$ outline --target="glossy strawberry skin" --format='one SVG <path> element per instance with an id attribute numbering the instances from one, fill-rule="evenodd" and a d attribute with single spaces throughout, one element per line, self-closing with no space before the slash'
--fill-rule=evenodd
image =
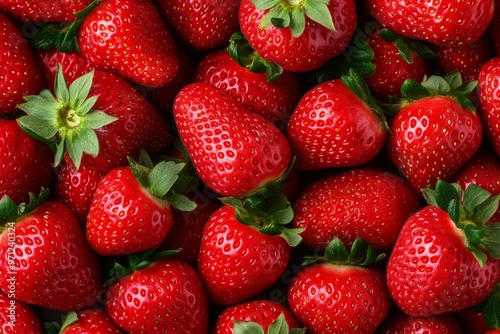
<path id="1" fill-rule="evenodd" d="M 83 10 L 86 6 L 90 4 L 91 0 L 48 0 L 36 1 L 2 0 L 0 3 L 0 9 L 1 9 L 13 17 L 20 21 L 29 22 L 71 22 L 76 19 L 74 13 Z"/>
<path id="2" fill-rule="evenodd" d="M 183 88 L 178 94 L 174 103 L 174 118 L 180 137 L 184 144 L 195 168 L 200 178 L 210 189 L 224 196 L 245 196 L 255 191 L 269 182 L 274 181 L 284 173 L 291 161 L 290 146 L 284 135 L 269 121 L 260 116 L 250 112 L 229 96 L 210 85 L 202 83 L 193 83 Z"/>
<path id="3" fill-rule="evenodd" d="M 196 0 L 190 0 L 186 1 L 180 0 L 155 0 L 168 25 L 180 40 L 187 46 L 196 50 L 206 51 L 221 46 L 225 46 L 228 42 L 232 34 L 239 29 L 239 8 L 241 0 L 206 0 L 201 2 Z"/>
<path id="4" fill-rule="evenodd" d="M 417 1 L 404 3 L 397 1 L 375 0 L 367 0 L 366 5 L 373 18 L 397 34 L 411 38 L 424 40 L 438 45 L 455 46 L 467 45 L 473 43 L 483 35 L 492 19 L 494 10 L 494 0 L 476 0 L 468 2 L 459 2 L 452 0 L 443 0 L 432 2 L 425 2 Z"/>
<path id="5" fill-rule="evenodd" d="M 293 153 L 296 157 L 294 168 L 301 170 L 314 170 L 335 167 L 349 167 L 363 164 L 373 159 L 383 148 L 387 134 L 384 124 L 365 102 L 358 98 L 339 78 L 318 85 L 305 93 L 292 114 L 287 129 L 287 134 Z"/>
<path id="6" fill-rule="evenodd" d="M 105 308 L 112 320 L 128 333 L 170 333 L 174 334 L 195 333 L 208 333 L 208 306 L 202 282 L 196 270 L 183 261 L 165 258 L 155 262 L 143 270 L 136 271 L 130 275 L 120 279 L 110 286 L 105 301 Z"/>
<path id="7" fill-rule="evenodd" d="M 305 243 L 312 249 L 324 249 L 334 237 L 340 238 L 344 245 L 350 246 L 358 236 L 362 238 L 380 252 L 386 252 L 391 250 L 404 223 L 419 207 L 419 198 L 403 178 L 388 171 L 364 167 L 350 170 L 322 178 L 308 184 L 294 204 L 294 218 L 292 222 L 293 227 L 306 229 L 301 234 Z"/>
<path id="8" fill-rule="evenodd" d="M 87 61 L 97 68 L 114 72 L 136 84 L 152 87 L 160 87 L 174 79 L 178 70 L 178 61 L 175 51 L 175 45 L 172 35 L 165 25 L 154 4 L 149 0 L 107 0 L 102 2 L 86 17 L 79 30 L 77 39 L 80 50 Z M 111 54 L 109 50 L 114 50 Z"/>
<path id="9" fill-rule="evenodd" d="M 463 232 L 458 230 L 446 212 L 434 206 L 429 205 L 415 213 L 404 225 L 389 259 L 387 269 L 387 284 L 393 300 L 403 312 L 409 315 L 419 317 L 427 317 L 461 310 L 476 304 L 483 300 L 491 292 L 498 282 L 500 266 L 499 261 L 489 258 L 484 267 L 480 267 L 479 263 L 465 245 Z"/>
<path id="10" fill-rule="evenodd" d="M 335 32 L 306 18 L 306 29 L 300 37 L 293 37 L 289 28 L 278 28 L 273 26 L 263 29 L 258 28 L 266 11 L 258 10 L 250 0 L 242 0 L 240 7 L 240 28 L 245 37 L 262 58 L 275 63 L 287 70 L 295 72 L 304 72 L 316 69 L 329 60 L 342 52 L 349 42 L 354 32 L 357 23 L 356 8 L 354 0 L 330 1 L 328 5 L 336 30 Z"/>
<path id="11" fill-rule="evenodd" d="M 229 306 L 221 312 L 217 319 L 213 334 L 234 334 L 234 325 L 233 320 L 240 321 L 252 321 L 258 323 L 266 332 L 268 329 L 270 324 L 283 313 L 290 330 L 291 329 L 299 327 L 297 321 L 289 309 L 284 305 L 272 300 L 253 300 Z"/>
<path id="12" fill-rule="evenodd" d="M 260 293 L 278 280 L 288 265 L 290 254 L 290 247 L 283 237 L 267 235 L 254 228 L 239 222 L 236 217 L 234 208 L 224 205 L 211 216 L 204 230 L 198 260 L 198 269 L 205 283 L 209 299 L 216 304 L 223 305 L 229 305 L 241 302 Z"/>
<path id="13" fill-rule="evenodd" d="M 108 314 L 104 310 L 95 308 L 97 309 L 88 309 L 77 312 L 78 320 L 62 330 L 59 334 L 120 334 L 124 333 L 110 318 Z"/>
<path id="14" fill-rule="evenodd" d="M 159 245 L 171 228 L 173 220 L 170 204 L 154 198 L 139 182 L 135 177 L 130 167 L 116 167 L 107 173 L 101 180 L 96 188 L 87 218 L 86 229 L 86 235 L 89 245 L 101 255 L 129 254 L 145 251 Z"/>
<path id="15" fill-rule="evenodd" d="M 0 80 L 0 91 L 2 91 L 2 97 L 0 100 L 0 115 L 10 113 L 16 111 L 17 104 L 24 102 L 23 96 L 34 94 L 38 94 L 43 88 L 44 83 L 40 72 L 36 64 L 32 53 L 27 42 L 21 32 L 13 22 L 3 14 L 0 13 L 0 73 L 2 73 L 2 80 Z"/>
<path id="16" fill-rule="evenodd" d="M 484 125 L 486 134 L 495 152 L 500 156 L 500 129 L 499 125 L 500 109 L 500 99 L 499 95 L 500 89 L 500 57 L 495 57 L 486 62 L 480 69 L 478 80 L 478 91 L 480 106 L 480 112 Z"/>
<path id="17" fill-rule="evenodd" d="M 382 326 L 379 327 L 376 332 L 378 334 L 394 334 L 417 333 L 437 334 L 444 333 L 462 334 L 462 330 L 461 326 L 456 317 L 452 314 L 445 314 L 429 317 L 412 317 L 405 314 L 396 314 L 388 317 Z"/>
<path id="18" fill-rule="evenodd" d="M 19 333 L 34 334 L 42 334 L 43 332 L 41 323 L 31 306 L 15 299 L 15 293 L 10 294 L 5 294 L 4 292 L 0 292 L 0 309 L 2 310 L 0 313 L 0 331 L 4 334 L 15 334 Z"/>
<path id="19" fill-rule="evenodd" d="M 288 290 L 288 303 L 291 310 L 301 324 L 307 328 L 307 333 L 317 334 L 322 333 L 335 333 L 359 331 L 361 333 L 371 333 L 379 326 L 389 311 L 391 303 L 385 282 L 383 272 L 378 269 L 346 266 L 339 266 L 328 263 L 321 263 L 304 268 L 294 276 Z"/>
<path id="20" fill-rule="evenodd" d="M 392 121 L 390 128 L 391 132 L 388 142 L 387 147 L 391 161 L 396 165 L 414 189 L 418 191 L 429 186 L 434 186 L 438 178 L 447 181 L 452 181 L 462 167 L 476 152 L 482 140 L 482 126 L 477 113 L 464 109 L 453 99 L 442 96 L 436 96 L 418 100 L 410 104 L 398 112 Z"/>
<path id="21" fill-rule="evenodd" d="M 85 237 L 77 218 L 70 209 L 61 203 L 48 201 L 41 205 L 33 211 L 17 220 L 14 227 L 15 233 L 15 274 L 11 273 L 7 264 L 9 247 L 8 238 L 9 229 L 5 229 L 0 236 L 1 287 L 5 292 L 9 293 L 9 282 L 5 279 L 15 276 L 17 281 L 15 291 L 16 299 L 24 302 L 65 312 L 72 311 L 95 303 L 103 285 L 98 259 L 85 242 Z"/>

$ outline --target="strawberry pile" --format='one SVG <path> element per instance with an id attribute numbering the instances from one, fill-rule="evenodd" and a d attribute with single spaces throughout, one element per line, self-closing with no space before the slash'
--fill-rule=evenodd
<path id="1" fill-rule="evenodd" d="M 500 8 L 491 0 L 452 1 L 324 0 L 72 0 L 32 1 L 0 0 L 0 314 L 0 333 L 127 333 L 224 334 L 228 333 L 311 334 L 354 333 L 499 333 L 500 327 Z"/>

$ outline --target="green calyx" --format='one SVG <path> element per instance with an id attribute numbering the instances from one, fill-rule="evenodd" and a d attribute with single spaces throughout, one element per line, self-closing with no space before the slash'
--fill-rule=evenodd
<path id="1" fill-rule="evenodd" d="M 29 201 L 26 203 L 22 203 L 18 205 L 7 195 L 3 196 L 0 200 L 0 233 L 7 226 L 11 227 L 11 225 L 15 224 L 15 221 L 22 216 L 25 215 L 34 210 L 44 202 L 46 201 L 49 195 L 49 189 L 42 188 L 38 197 L 34 193 L 29 193 Z"/>
<path id="2" fill-rule="evenodd" d="M 117 120 L 117 118 L 106 114 L 100 111 L 92 109 L 97 100 L 96 96 L 89 97 L 94 71 L 90 72 L 78 78 L 68 87 L 60 66 L 58 64 L 54 88 L 55 96 L 47 88 L 38 95 L 24 96 L 26 102 L 17 106 L 27 114 L 17 120 L 20 127 L 31 136 L 47 143 L 55 152 L 55 167 L 60 164 L 66 151 L 78 170 L 84 153 L 96 156 L 99 152 L 99 142 L 95 130 L 105 126 Z"/>
<path id="3" fill-rule="evenodd" d="M 329 263 L 338 265 L 367 266 L 380 261 L 385 258 L 386 254 L 385 253 L 377 254 L 374 248 L 361 238 L 356 238 L 351 247 L 350 251 L 347 249 L 339 238 L 335 237 L 328 245 L 325 250 L 323 255 L 313 255 L 304 257 L 303 265 L 309 265 L 320 262 L 321 263 Z"/>
<path id="4" fill-rule="evenodd" d="M 268 10 L 260 23 L 260 29 L 264 29 L 273 26 L 280 28 L 290 28 L 293 37 L 297 37 L 301 36 L 305 29 L 306 25 L 306 18 L 307 18 L 333 31 L 336 31 L 331 14 L 328 7 L 329 0 L 250 0 L 257 9 L 263 11 Z"/>
<path id="5" fill-rule="evenodd" d="M 470 184 L 463 192 L 460 186 L 455 183 L 449 183 L 439 179 L 434 189 L 428 188 L 422 189 L 424 197 L 428 203 L 446 211 L 456 226 L 464 232 L 466 239 L 466 247 L 475 257 L 481 266 L 484 266 L 487 260 L 487 254 L 495 258 L 500 259 L 500 223 L 486 224 L 497 211 L 499 206 L 500 194 L 494 196 L 489 192 L 482 188 L 474 184 Z"/>
<path id="6" fill-rule="evenodd" d="M 196 207 L 196 203 L 187 198 L 183 193 L 188 189 L 188 186 L 193 182 L 190 173 L 184 174 L 186 163 L 178 163 L 174 161 L 161 161 L 155 164 L 146 152 L 142 149 L 139 159 L 139 163 L 129 156 L 129 165 L 137 180 L 148 190 L 150 194 L 159 199 L 168 201 L 175 209 L 183 211 L 193 211 Z"/>
<path id="7" fill-rule="evenodd" d="M 283 313 L 279 313 L 281 314 L 272 322 L 268 328 L 267 332 L 265 332 L 261 325 L 255 322 L 251 321 L 241 321 L 233 320 L 234 325 L 233 332 L 236 334 L 302 334 L 306 333 L 305 328 L 298 328 L 290 329 L 288 324 Z"/>
<path id="8" fill-rule="evenodd" d="M 77 313 L 75 311 L 71 311 L 64 315 L 62 315 L 62 325 L 58 322 L 54 321 L 46 323 L 44 325 L 45 330 L 47 334 L 58 334 L 63 332 L 66 328 L 75 323 L 79 320 L 78 317 Z"/>
<path id="9" fill-rule="evenodd" d="M 388 29 L 384 28 L 385 29 L 381 29 L 379 33 L 381 38 L 387 42 L 394 43 L 400 54 L 400 55 L 405 62 L 412 64 L 413 62 L 413 52 L 416 51 L 422 58 L 427 59 L 432 59 L 436 57 L 436 54 L 426 45 L 417 40 L 411 39 L 398 35 L 394 33 Z"/>

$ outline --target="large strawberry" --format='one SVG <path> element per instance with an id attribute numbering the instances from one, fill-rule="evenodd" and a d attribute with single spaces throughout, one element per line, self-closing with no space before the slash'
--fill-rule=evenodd
<path id="1" fill-rule="evenodd" d="M 253 48 L 265 59 L 275 63 L 287 70 L 297 72 L 304 72 L 316 69 L 329 59 L 341 53 L 349 42 L 354 32 L 357 23 L 356 6 L 353 0 L 326 1 L 318 0 L 291 2 L 283 0 L 266 1 L 262 0 L 242 0 L 240 8 L 240 29 Z"/>
<path id="2" fill-rule="evenodd" d="M 274 124 L 262 117 L 249 111 L 228 95 L 222 92 L 213 86 L 203 83 L 193 83 L 183 88 L 178 94 L 174 103 L 174 113 L 175 121 L 180 137 L 184 144 L 195 168 L 200 178 L 209 188 L 224 196 L 246 196 L 283 176 L 290 164 L 292 159 L 289 143 L 285 137 Z"/>
<path id="3" fill-rule="evenodd" d="M 20 333 L 31 334 L 43 334 L 42 325 L 34 311 L 30 306 L 20 301 L 15 299 L 15 288 L 11 293 L 7 294 L 0 291 L 0 332 L 3 334 L 16 334 Z"/>
<path id="4" fill-rule="evenodd" d="M 493 290 L 499 281 L 500 261 L 500 250 L 498 246 L 498 223 L 484 225 L 497 210 L 500 195 L 493 196 L 488 192 L 472 183 L 464 191 L 456 184 L 452 184 L 439 180 L 435 189 L 427 188 L 423 192 L 429 204 L 411 216 L 403 226 L 389 259 L 387 269 L 387 284 L 392 298 L 399 308 L 408 315 L 424 317 L 462 310 L 483 301 Z"/>
<path id="5" fill-rule="evenodd" d="M 75 18 L 75 13 L 84 9 L 92 0 L 39 0 L 37 1 L 3 0 L 0 3 L 0 9 L 20 21 L 36 23 L 57 22 L 72 22 Z"/>
<path id="6" fill-rule="evenodd" d="M 495 151 L 500 157 L 500 123 L 499 119 L 500 115 L 500 57 L 495 57 L 486 62 L 480 69 L 478 79 L 478 91 L 480 106 L 480 114 L 482 118 L 487 136 Z"/>
<path id="7" fill-rule="evenodd" d="M 473 104 L 467 97 L 475 90 L 475 82 L 463 83 L 458 72 L 454 71 L 444 77 L 432 76 L 420 84 L 412 80 L 407 80 L 402 88 L 402 100 L 398 101 L 400 107 L 390 126 L 390 134 L 387 147 L 390 159 L 399 169 L 413 187 L 418 191 L 429 186 L 434 186 L 439 178 L 451 182 L 459 171 L 475 153 L 481 144 L 482 136 L 482 124 Z"/>
<path id="8" fill-rule="evenodd" d="M 370 14 L 379 22 L 396 33 L 411 38 L 424 40 L 438 45 L 455 46 L 462 46 L 470 44 L 479 39 L 485 32 L 493 17 L 494 9 L 494 0 L 476 0 L 468 2 L 460 2 L 452 0 L 442 0 L 430 2 L 415 1 L 409 2 L 403 2 L 392 0 L 367 0 L 366 5 Z"/>
<path id="9" fill-rule="evenodd" d="M 309 264 L 293 277 L 288 289 L 288 304 L 293 313 L 299 321 L 306 329 L 306 333 L 316 334 L 331 333 L 372 333 L 382 322 L 388 313 L 391 305 L 390 297 L 385 283 L 383 271 L 373 264 L 383 256 L 375 256 L 374 250 L 361 239 L 357 239 L 349 252 L 338 239 L 333 239 L 325 251 L 323 256 L 312 256 L 307 258 L 304 264 Z"/>
<path id="10" fill-rule="evenodd" d="M 77 218 L 69 208 L 58 202 L 44 201 L 47 196 L 44 190 L 38 199 L 33 194 L 29 203 L 18 207 L 7 197 L 3 197 L 0 202 L 3 228 L 0 237 L 0 285 L 2 290 L 7 293 L 14 290 L 16 299 L 31 304 L 63 311 L 71 311 L 95 304 L 103 284 L 98 259 L 88 246 L 82 229 Z"/>
<path id="11" fill-rule="evenodd" d="M 287 134 L 293 153 L 296 157 L 295 169 L 303 170 L 314 170 L 335 167 L 347 167 L 360 165 L 369 162 L 381 151 L 385 143 L 387 128 L 383 114 L 360 77 L 354 70 L 350 75 L 345 75 L 340 79 L 329 80 L 318 85 L 306 92 L 293 112 L 287 127 Z"/>
<path id="12" fill-rule="evenodd" d="M 9 113 L 15 111 L 17 104 L 23 102 L 23 95 L 37 94 L 43 89 L 44 85 L 41 75 L 27 42 L 18 27 L 5 15 L 0 13 L 0 73 L 2 73 L 2 78 L 0 81 L 0 91 L 2 91 L 2 97 L 0 100 L 0 114 Z"/>

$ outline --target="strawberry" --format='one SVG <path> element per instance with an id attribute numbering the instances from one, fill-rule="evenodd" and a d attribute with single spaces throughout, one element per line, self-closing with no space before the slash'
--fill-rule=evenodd
<path id="1" fill-rule="evenodd" d="M 412 317 L 402 313 L 399 313 L 394 315 L 389 316 L 379 328 L 377 328 L 376 334 L 393 334 L 416 333 L 426 333 L 430 334 L 449 333 L 459 334 L 463 333 L 461 326 L 456 317 L 451 314 L 445 314 L 429 317 Z"/>
<path id="2" fill-rule="evenodd" d="M 423 40 L 434 44 L 448 46 L 465 46 L 478 40 L 485 32 L 493 17 L 494 9 L 494 0 L 477 0 L 470 2 L 458 2 L 454 0 L 444 0 L 423 3 L 419 2 L 406 2 L 379 0 L 368 0 L 365 4 L 373 18 L 383 26 L 388 28 L 397 34 L 411 38 Z"/>
<path id="3" fill-rule="evenodd" d="M 472 93 L 476 86 L 474 82 L 468 83 L 463 83 L 458 72 L 454 71 L 443 77 L 433 75 L 420 84 L 412 80 L 407 80 L 402 87 L 402 100 L 398 101 L 399 110 L 393 119 L 390 128 L 391 132 L 387 147 L 390 159 L 408 181 L 412 187 L 418 191 L 429 186 L 434 187 L 438 179 L 452 181 L 460 170 L 475 153 L 479 147 L 482 139 L 482 124 L 473 104 L 467 97 Z"/>
<path id="4" fill-rule="evenodd" d="M 294 204 L 295 215 L 291 226 L 305 229 L 301 234 L 305 243 L 312 249 L 325 249 L 334 237 L 339 238 L 345 245 L 350 247 L 357 237 L 362 238 L 380 252 L 388 251 L 392 249 L 400 230 L 407 218 L 419 208 L 419 197 L 403 178 L 388 171 L 365 167 L 345 171 L 337 174 L 320 178 L 308 184 Z"/>
<path id="5" fill-rule="evenodd" d="M 263 0 L 242 0 L 240 7 L 239 19 L 241 31 L 252 47 L 266 60 L 277 64 L 286 70 L 297 72 L 304 72 L 316 69 L 332 58 L 341 53 L 349 42 L 354 32 L 357 23 L 356 6 L 354 0 L 331 1 L 327 2 L 319 0 L 291 3 L 284 0 L 267 1 Z"/>
<path id="6" fill-rule="evenodd" d="M 485 334 L 489 333 L 492 329 L 488 327 L 485 321 L 484 313 L 466 309 L 467 310 L 461 310 L 456 313 L 461 325 L 463 329 L 465 334 Z"/>
<path id="7" fill-rule="evenodd" d="M 498 224 L 484 225 L 497 210 L 500 195 L 493 196 L 485 190 L 473 184 L 469 185 L 462 194 L 462 189 L 457 185 L 438 180 L 435 189 L 429 188 L 423 190 L 425 197 L 429 204 L 412 215 L 403 226 L 389 259 L 387 269 L 387 282 L 390 294 L 398 307 L 406 314 L 417 317 L 427 317 L 461 310 L 477 304 L 486 298 L 499 282 L 500 254 L 497 243 L 498 237 Z"/>
<path id="8" fill-rule="evenodd" d="M 478 92 L 480 107 L 480 113 L 485 129 L 487 137 L 497 155 L 500 155 L 500 129 L 498 120 L 500 112 L 500 98 L 498 92 L 500 88 L 500 57 L 494 57 L 485 63 L 480 69 L 478 79 Z"/>
<path id="9" fill-rule="evenodd" d="M 17 20 L 27 22 L 40 22 L 44 23 L 49 22 L 71 22 L 76 18 L 74 13 L 83 10 L 92 0 L 42 0 L 36 1 L 2 0 L 0 3 L 0 9 Z"/>
<path id="10" fill-rule="evenodd" d="M 0 73 L 2 73 L 2 79 L 0 82 L 0 89 L 2 92 L 2 97 L 0 100 L 0 114 L 10 113 L 16 111 L 17 104 L 23 102 L 23 96 L 33 94 L 38 94 L 43 88 L 43 82 L 40 71 L 36 65 L 33 55 L 29 47 L 27 42 L 19 29 L 12 21 L 3 14 L 0 13 Z"/>
<path id="11" fill-rule="evenodd" d="M 176 181 L 182 179 L 179 175 L 186 164 L 162 161 L 155 165 L 146 154 L 142 154 L 139 163 L 130 158 L 129 166 L 122 166 L 111 170 L 102 178 L 95 190 L 88 214 L 86 225 L 86 234 L 89 245 L 101 255 L 114 255 L 129 254 L 146 251 L 159 245 L 171 229 L 173 221 L 172 206 L 180 210 L 188 211 L 194 209 L 194 203 L 190 201 L 184 196 L 180 194 L 183 190 L 176 187 Z"/>
<path id="12" fill-rule="evenodd" d="M 39 193 L 42 187 L 47 189 L 50 185 L 54 175 L 52 166 L 53 154 L 47 146 L 31 137 L 26 134 L 19 126 L 15 120 L 0 119 L 0 198 L 7 195 L 17 204 L 29 200 L 29 193 Z"/>
<path id="13" fill-rule="evenodd" d="M 0 313 L 0 332 L 4 334 L 14 334 L 18 333 L 31 334 L 43 334 L 42 326 L 33 309 L 28 305 L 20 301 L 15 299 L 15 291 L 8 295 L 0 291 L 0 309 L 2 310 Z"/>
<path id="14" fill-rule="evenodd" d="M 184 87 L 178 94 L 174 102 L 174 119 L 181 139 L 186 148 L 195 169 L 200 178 L 210 189 L 224 196 L 244 197 L 277 180 L 284 175 L 291 162 L 291 155 L 289 143 L 283 134 L 272 123 L 261 116 L 250 112 L 235 100 L 211 85 L 203 83 L 194 83 Z"/>
<path id="15" fill-rule="evenodd" d="M 383 271 L 374 266 L 367 266 L 382 259 L 381 255 L 375 256 L 374 251 L 361 239 L 357 239 L 349 252 L 336 237 L 330 243 L 322 256 L 308 256 L 305 262 L 306 266 L 293 277 L 288 290 L 288 303 L 291 310 L 301 324 L 305 326 L 307 333 L 315 334 L 324 333 L 350 333 L 354 332 L 365 333 L 372 333 L 382 322 L 388 313 L 391 303 L 385 282 Z M 363 263 L 365 267 L 358 266 Z"/>
<path id="16" fill-rule="evenodd" d="M 226 45 L 232 33 L 239 29 L 239 12 L 240 0 L 206 0 L 201 2 L 193 0 L 186 1 L 178 0 L 156 0 L 157 5 L 167 24 L 183 43 L 192 49 L 204 51 Z"/>
<path id="17" fill-rule="evenodd" d="M 130 258 L 131 268 L 124 268 L 120 276 L 110 284 L 105 300 L 105 308 L 111 319 L 128 333 L 161 333 L 182 334 L 186 333 L 201 334 L 208 333 L 208 305 L 202 281 L 197 271 L 185 262 L 166 257 L 147 262 L 144 255 L 137 255 Z"/>
<path id="18" fill-rule="evenodd" d="M 369 94 L 368 89 L 360 77 L 354 70 L 350 75 L 345 75 L 340 79 L 335 79 L 324 82 L 307 91 L 301 99 L 293 112 L 287 127 L 287 134 L 293 153 L 296 157 L 294 168 L 301 170 L 314 170 L 335 167 L 347 167 L 360 165 L 368 162 L 374 158 L 383 148 L 387 134 L 387 126 L 384 118 L 373 97 Z"/>
<path id="19" fill-rule="evenodd" d="M 68 87 L 59 65 L 56 75 L 54 95 L 47 90 L 42 91 L 39 95 L 25 96 L 26 102 L 18 106 L 29 115 L 19 117 L 18 122 L 24 130 L 48 142 L 51 146 L 55 146 L 56 154 L 55 165 L 58 166 L 67 152 L 77 170 L 82 162 L 102 171 L 108 171 L 116 167 L 126 165 L 128 156 L 137 157 L 142 148 L 153 154 L 168 147 L 170 143 L 170 134 L 166 123 L 158 112 L 125 80 L 113 74 L 100 71 L 90 72 L 73 81 Z M 149 135 L 155 132 L 155 136 Z"/>
<path id="20" fill-rule="evenodd" d="M 124 333 L 110 318 L 106 311 L 98 308 L 91 308 L 75 312 L 70 312 L 65 315 L 62 324 L 54 322 L 44 324 L 48 334 L 85 334 L 89 333 L 96 334 L 122 334 Z"/>
<path id="21" fill-rule="evenodd" d="M 43 191 L 38 199 L 32 194 L 30 203 L 18 207 L 5 195 L 0 202 L 2 216 L 3 230 L 0 236 L 0 287 L 7 294 L 14 290 L 16 300 L 31 304 L 66 312 L 79 309 L 94 304 L 103 285 L 98 259 L 85 242 L 85 237 L 77 218 L 69 208 L 58 202 L 46 201 L 47 191 Z"/>

